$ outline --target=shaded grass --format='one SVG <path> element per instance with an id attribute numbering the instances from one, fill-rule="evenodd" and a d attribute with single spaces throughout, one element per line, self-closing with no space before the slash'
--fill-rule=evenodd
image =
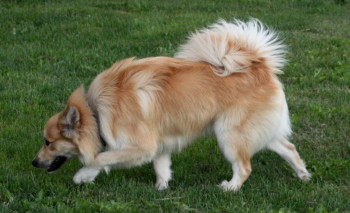
<path id="1" fill-rule="evenodd" d="M 28 1 L 1 1 L 0 6 L 0 74 L 0 212 L 7 212 L 153 212 L 277 212 L 339 212 L 350 211 L 349 195 L 350 191 L 350 70 L 349 3 L 338 4 L 334 1 L 253 1 L 148 1 L 82 1 Z M 31 167 L 30 163 L 41 144 L 42 127 L 50 116 L 63 108 L 66 99 L 73 90 L 81 84 L 88 85 L 99 72 L 122 58 L 136 56 L 141 58 L 160 55 L 171 56 L 191 31 L 216 21 L 219 17 L 227 19 L 257 17 L 280 32 L 289 46 L 289 62 L 281 79 L 284 84 L 290 109 L 294 133 L 291 139 L 296 145 L 314 176 L 310 183 L 302 183 L 293 174 L 292 169 L 275 154 L 266 151 L 255 156 L 252 163 L 253 173 L 239 193 L 223 193 L 215 185 L 231 176 L 231 171 L 217 147 L 215 139 L 209 136 L 201 139 L 182 153 L 173 157 L 174 180 L 170 183 L 171 189 L 163 192 L 157 192 L 152 185 L 155 178 L 151 165 L 127 170 L 114 171 L 109 176 L 102 174 L 97 178 L 96 183 L 77 186 L 73 184 L 72 177 L 81 164 L 75 159 L 55 174 L 50 175 Z"/>

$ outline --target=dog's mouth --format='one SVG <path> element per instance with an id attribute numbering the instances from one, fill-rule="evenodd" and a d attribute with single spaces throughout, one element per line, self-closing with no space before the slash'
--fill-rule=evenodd
<path id="1" fill-rule="evenodd" d="M 67 160 L 68 158 L 64 156 L 57 156 L 52 162 L 47 169 L 47 172 L 51 172 L 55 171 L 61 167 Z"/>

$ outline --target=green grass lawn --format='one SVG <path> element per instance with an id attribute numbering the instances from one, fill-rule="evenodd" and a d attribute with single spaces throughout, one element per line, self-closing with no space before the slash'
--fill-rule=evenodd
<path id="1" fill-rule="evenodd" d="M 146 1 L 46 0 L 15 0 L 0 2 L 0 212 L 302 212 L 350 212 L 350 2 L 299 0 L 282 1 L 256 0 L 219 1 L 181 0 Z M 294 133 L 291 140 L 297 147 L 314 177 L 310 182 L 304 183 L 298 179 L 289 166 L 278 156 L 270 152 L 263 152 L 256 155 L 252 162 L 253 173 L 238 193 L 223 192 L 215 185 L 232 176 L 230 166 L 222 156 L 213 137 L 209 136 L 201 139 L 182 153 L 173 156 L 174 179 L 170 184 L 170 190 L 159 192 L 154 187 L 155 177 L 151 164 L 128 170 L 115 170 L 109 175 L 101 174 L 94 184 L 75 185 L 72 180 L 73 175 L 81 166 L 78 160 L 71 161 L 53 175 L 31 166 L 31 161 L 42 144 L 42 129 L 48 118 L 62 109 L 69 94 L 81 84 L 88 85 L 96 75 L 116 61 L 130 56 L 145 57 L 163 55 L 171 57 L 190 32 L 214 22 L 219 18 L 231 19 L 235 17 L 247 20 L 251 17 L 256 17 L 280 32 L 289 48 L 288 63 L 280 77 L 284 85 L 290 109 Z"/>

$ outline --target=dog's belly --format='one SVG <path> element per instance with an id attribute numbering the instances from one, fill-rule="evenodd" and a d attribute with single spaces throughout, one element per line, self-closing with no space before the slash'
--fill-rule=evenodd
<path id="1" fill-rule="evenodd" d="M 172 136 L 168 137 L 164 137 L 160 142 L 159 140 L 158 153 L 166 153 L 179 152 L 181 151 L 193 142 L 195 138 L 194 136 Z"/>
<path id="2" fill-rule="evenodd" d="M 185 148 L 190 145 L 197 139 L 205 135 L 214 133 L 213 132 L 213 128 L 211 123 L 210 123 L 198 132 L 189 135 L 183 134 L 185 135 L 171 136 L 163 136 L 160 141 L 159 139 L 158 146 L 158 153 L 160 154 L 165 153 L 180 152 Z"/>

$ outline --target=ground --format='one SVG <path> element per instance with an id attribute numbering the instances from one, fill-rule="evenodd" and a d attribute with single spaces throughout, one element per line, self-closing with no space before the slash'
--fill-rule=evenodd
<path id="1" fill-rule="evenodd" d="M 350 211 L 350 23 L 350 1 L 276 0 L 222 1 L 178 0 L 151 1 L 41 0 L 0 1 L 0 208 L 0 212 L 341 212 Z M 183 43 L 190 32 L 214 22 L 220 18 L 228 19 L 239 18 L 246 20 L 254 16 L 279 32 L 288 46 L 288 64 L 280 78 L 284 85 L 289 105 L 294 133 L 291 138 L 313 175 L 312 181 L 305 183 L 299 180 L 288 165 L 278 156 L 270 152 L 263 152 L 256 155 L 252 162 L 253 173 L 238 193 L 222 192 L 217 186 L 221 180 L 231 177 L 230 167 L 221 154 L 213 137 L 206 136 L 180 154 L 173 155 L 174 180 L 170 184 L 170 189 L 158 193 L 154 186 L 155 177 L 151 164 L 134 169 L 113 171 L 109 175 L 101 174 L 94 184 L 75 185 L 72 180 L 74 174 L 81 166 L 78 160 L 72 160 L 52 175 L 31 166 L 31 161 L 43 143 L 42 129 L 48 118 L 62 109 L 69 94 L 81 84 L 88 85 L 96 75 L 116 61 L 127 57 L 172 56 L 179 44 Z"/>

